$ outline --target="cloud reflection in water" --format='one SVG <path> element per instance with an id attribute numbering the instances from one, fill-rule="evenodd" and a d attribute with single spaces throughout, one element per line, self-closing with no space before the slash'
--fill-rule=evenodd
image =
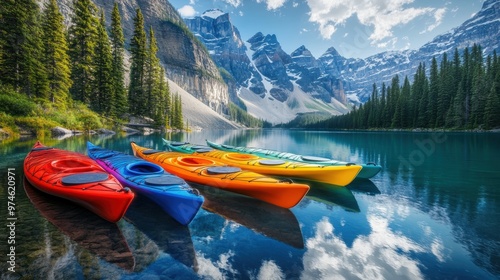
<path id="1" fill-rule="evenodd" d="M 406 237 L 391 231 L 388 218 L 369 213 L 367 217 L 372 230 L 370 234 L 356 237 L 350 249 L 340 237 L 334 234 L 334 228 L 327 217 L 323 217 L 316 225 L 315 235 L 306 240 L 306 252 L 303 258 L 305 270 L 301 274 L 301 279 L 327 279 L 331 278 L 338 279 L 423 279 L 423 275 L 416 261 L 409 256 L 411 252 L 423 252 L 424 249 Z"/>

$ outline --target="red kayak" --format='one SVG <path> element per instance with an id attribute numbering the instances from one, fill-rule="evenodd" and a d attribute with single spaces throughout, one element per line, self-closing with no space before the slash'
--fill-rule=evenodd
<path id="1" fill-rule="evenodd" d="M 90 158 L 82 154 L 58 149 L 45 146 L 37 142 L 24 160 L 24 173 L 27 180 L 38 189 L 48 194 L 67 199 L 86 208 L 95 213 L 104 219 L 112 222 L 116 222 L 122 218 L 133 199 L 134 195 L 128 188 L 124 188 L 115 177 L 109 174 Z"/>

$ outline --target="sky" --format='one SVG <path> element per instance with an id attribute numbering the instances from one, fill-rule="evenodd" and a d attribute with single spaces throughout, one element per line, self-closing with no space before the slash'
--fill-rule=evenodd
<path id="1" fill-rule="evenodd" d="M 333 47 L 345 58 L 364 58 L 382 52 L 409 49 L 417 49 L 437 36 L 448 32 L 461 24 L 480 10 L 484 0 L 338 0 L 168 0 L 184 18 L 198 16 L 208 9 L 219 9 L 230 14 L 231 21 L 239 30 L 244 42 L 258 32 L 265 34 L 275 34 L 283 50 L 289 54 L 302 45 L 309 49 L 316 58 L 320 57 L 328 48 Z"/>

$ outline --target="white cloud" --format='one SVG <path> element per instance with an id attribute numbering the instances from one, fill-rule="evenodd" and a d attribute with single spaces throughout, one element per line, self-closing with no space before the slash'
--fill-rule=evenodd
<path id="1" fill-rule="evenodd" d="M 293 6 L 294 8 L 298 7 L 299 3 L 295 2 L 294 1 Z"/>
<path id="2" fill-rule="evenodd" d="M 287 0 L 256 0 L 257 3 L 266 3 L 267 7 L 267 10 L 275 10 L 283 6 L 284 4 Z"/>
<path id="3" fill-rule="evenodd" d="M 315 236 L 306 240 L 306 251 L 303 258 L 304 271 L 302 272 L 301 279 L 327 279 L 333 275 L 337 279 L 424 279 L 419 267 L 419 263 L 411 258 L 412 253 L 424 252 L 424 249 L 406 237 L 392 231 L 389 227 L 389 222 L 385 216 L 367 215 L 372 231 L 368 236 L 358 236 L 354 241 L 351 248 L 347 246 L 340 236 L 335 235 L 333 226 L 326 217 L 316 224 Z M 388 209 L 390 213 L 394 209 Z"/>
<path id="4" fill-rule="evenodd" d="M 426 7 L 422 8 L 417 8 L 407 7 L 406 5 L 410 4 L 415 0 L 395 0 L 391 1 L 377 0 L 374 1 L 370 0 L 348 1 L 342 0 L 306 0 L 310 10 L 309 17 L 309 21 L 318 24 L 321 35 L 326 39 L 330 39 L 337 29 L 338 25 L 345 24 L 346 20 L 355 15 L 356 15 L 361 24 L 373 27 L 373 31 L 368 39 L 375 43 L 392 36 L 392 29 L 396 26 L 407 23 L 420 16 L 431 13 L 436 9 Z"/>
<path id="5" fill-rule="evenodd" d="M 242 1 L 240 0 L 224 0 L 224 2 L 226 2 L 228 4 L 234 6 L 232 7 L 236 7 L 240 6 Z"/>
<path id="6" fill-rule="evenodd" d="M 437 9 L 434 14 L 435 22 L 434 24 L 430 25 L 427 29 L 427 31 L 431 31 L 441 24 L 444 16 L 446 12 L 446 8 L 439 8 L 441 9 Z"/>
<path id="7" fill-rule="evenodd" d="M 261 266 L 259 271 L 257 277 L 258 280 L 278 280 L 285 279 L 285 275 L 284 274 L 280 268 L 274 261 L 270 260 L 271 261 L 264 261 Z"/>
<path id="8" fill-rule="evenodd" d="M 193 17 L 197 14 L 196 13 L 195 9 L 191 6 L 190 5 L 186 5 L 177 10 L 183 18 L 188 18 Z"/>
<path id="9" fill-rule="evenodd" d="M 197 254 L 197 258 L 199 269 L 197 273 L 205 278 L 212 279 L 228 279 L 233 278 L 238 273 L 232 266 L 230 262 L 229 263 L 230 258 L 234 256 L 234 252 L 230 250 L 226 253 L 219 255 L 219 260 L 213 261 L 208 258 L 203 254 L 198 252 Z"/>

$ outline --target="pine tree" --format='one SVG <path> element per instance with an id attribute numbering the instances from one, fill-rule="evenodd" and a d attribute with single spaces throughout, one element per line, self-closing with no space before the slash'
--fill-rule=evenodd
<path id="1" fill-rule="evenodd" d="M 92 74 L 94 78 L 92 95 L 90 97 L 90 104 L 92 109 L 99 113 L 103 113 L 109 115 L 114 105 L 115 98 L 113 90 L 112 69 L 112 56 L 110 42 L 105 26 L 105 22 L 104 11 L 101 10 L 100 20 L 97 29 L 97 42 L 95 43 L 93 69 Z"/>
<path id="2" fill-rule="evenodd" d="M 34 0 L 7 0 L 2 2 L 0 10 L 0 52 L 2 56 L 0 59 L 0 83 L 12 86 L 16 91 L 21 92 L 30 97 L 48 98 L 48 82 L 46 72 L 42 61 L 43 53 L 43 46 L 40 34 L 42 33 L 39 7 Z"/>
<path id="3" fill-rule="evenodd" d="M 147 51 L 146 50 L 146 34 L 144 30 L 144 19 L 141 10 L 137 8 L 134 20 L 134 30 L 132 39 L 130 45 L 131 59 L 130 76 L 129 95 L 128 93 L 129 112 L 134 115 L 143 115 L 144 110 L 145 92 L 144 88 L 145 80 L 145 71 Z"/>
<path id="4" fill-rule="evenodd" d="M 500 126 L 500 99 L 498 94 L 496 91 L 496 87 L 497 89 L 496 83 L 493 83 L 489 92 L 486 103 L 485 108 L 485 119 L 484 123 L 486 129 L 496 128 Z"/>
<path id="5" fill-rule="evenodd" d="M 72 24 L 69 30 L 69 43 L 71 66 L 71 77 L 73 84 L 70 90 L 73 99 L 84 102 L 86 104 L 90 104 L 93 87 L 93 81 L 94 53 L 97 40 L 97 27 L 99 22 L 95 15 L 97 9 L 91 0 L 75 0 L 73 4 L 74 6 L 74 14 L 71 20 Z"/>
<path id="6" fill-rule="evenodd" d="M 112 14 L 110 35 L 112 52 L 112 72 L 111 76 L 112 84 L 112 89 L 114 100 L 113 106 L 110 113 L 111 116 L 119 116 L 128 110 L 128 100 L 124 83 L 124 43 L 124 39 L 123 30 L 121 24 L 121 18 L 118 5 L 115 1 Z"/>
<path id="7" fill-rule="evenodd" d="M 427 110 L 427 118 L 428 116 L 427 125 L 433 128 L 436 122 L 437 114 L 437 106 L 439 95 L 440 84 L 439 83 L 439 75 L 437 61 L 435 57 L 433 57 L 431 64 L 429 84 L 429 90 Z"/>
<path id="8" fill-rule="evenodd" d="M 45 5 L 44 18 L 42 25 L 43 29 L 43 35 L 42 39 L 44 46 L 44 54 L 43 59 L 45 70 L 47 71 L 48 83 L 49 89 L 50 89 L 49 100 L 58 106 L 64 108 L 70 103 L 69 90 L 72 84 L 70 77 L 70 62 L 68 54 L 68 48 L 65 31 L 63 15 L 60 12 L 56 0 L 51 0 Z"/>
<path id="9" fill-rule="evenodd" d="M 156 113 L 158 110 L 160 98 L 159 88 L 160 80 L 160 68 L 161 68 L 159 60 L 157 57 L 157 53 L 158 49 L 156 40 L 153 29 L 154 28 L 150 27 L 149 34 L 149 43 L 147 48 L 147 52 L 145 64 L 145 102 L 144 104 L 145 108 L 149 108 L 150 112 L 144 112 L 150 117 L 155 118 Z M 157 123 L 161 120 L 156 119 Z"/>

